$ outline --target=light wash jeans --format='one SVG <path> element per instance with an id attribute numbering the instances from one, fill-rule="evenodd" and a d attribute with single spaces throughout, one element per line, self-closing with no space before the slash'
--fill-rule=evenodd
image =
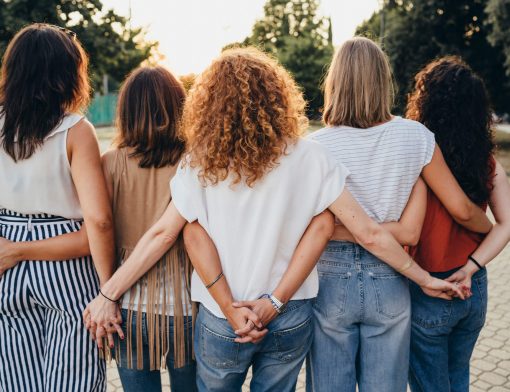
<path id="1" fill-rule="evenodd" d="M 314 306 L 314 338 L 307 365 L 307 390 L 318 392 L 355 392 L 357 384 L 360 392 L 405 392 L 407 385 L 410 332 L 410 297 L 407 279 L 358 245 L 349 242 L 331 241 L 322 255 L 318 265 L 320 283 L 318 296 Z"/>
<path id="2" fill-rule="evenodd" d="M 250 386 L 251 392 L 271 391 L 276 392 L 286 392 L 295 391 L 298 375 L 310 346 L 312 335 L 312 307 L 311 300 L 295 300 L 288 303 L 286 310 L 268 325 L 269 332 L 259 344 L 246 343 L 242 344 L 234 342 L 236 336 L 226 319 L 216 317 L 201 304 L 195 327 L 195 354 L 197 362 L 197 382 L 199 391 L 224 392 L 240 392 L 250 366 L 253 374 Z"/>
<path id="3" fill-rule="evenodd" d="M 485 321 L 487 308 L 487 274 L 485 269 L 476 273 L 472 279 L 472 297 L 463 301 L 458 299 L 450 301 L 426 296 L 417 285 L 411 283 L 412 316 L 411 350 L 409 380 L 412 392 L 469 392 L 469 365 L 471 356 L 478 337 Z M 443 273 L 432 273 L 439 278 L 445 278 L 451 275 L 455 270 Z"/>
<path id="4" fill-rule="evenodd" d="M 119 339 L 120 345 L 121 357 L 117 359 L 120 379 L 125 392 L 160 392 L 162 391 L 160 370 L 150 371 L 148 336 L 148 331 L 145 313 L 133 312 L 132 325 L 132 331 L 136 331 L 136 320 L 141 314 L 142 320 L 143 365 L 141 370 L 137 370 L 136 340 L 133 336 L 132 358 L 133 364 L 133 368 L 127 368 L 127 346 L 126 339 L 122 340 Z M 174 323 L 174 317 L 167 317 L 168 321 L 169 341 L 170 342 L 168 354 L 166 360 L 167 369 L 170 376 L 171 392 L 192 392 L 197 390 L 196 385 L 196 364 L 192 357 L 191 352 L 187 353 L 187 364 L 179 368 L 174 368 L 174 341 L 173 337 Z M 192 318 L 188 316 L 185 320 L 186 341 L 192 340 Z M 122 328 L 126 337 L 127 331 L 126 322 L 128 313 L 126 309 L 122 309 L 122 317 L 124 321 Z"/>

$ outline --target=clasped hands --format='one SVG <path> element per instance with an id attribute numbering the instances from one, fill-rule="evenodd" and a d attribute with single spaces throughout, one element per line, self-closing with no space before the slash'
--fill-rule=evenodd
<path id="1" fill-rule="evenodd" d="M 114 348 L 114 340 L 113 336 L 116 332 L 122 340 L 124 336 L 121 326 L 122 322 L 122 318 L 119 307 L 117 303 L 107 299 L 100 294 L 89 303 L 83 312 L 83 321 L 92 338 L 97 344 L 99 349 L 103 349 L 103 339 L 107 338 L 109 348 Z"/>
<path id="2" fill-rule="evenodd" d="M 229 323 L 238 337 L 234 340 L 239 343 L 260 343 L 268 332 L 267 325 L 279 315 L 268 298 L 261 298 L 253 301 L 240 301 L 234 302 L 222 310 Z"/>

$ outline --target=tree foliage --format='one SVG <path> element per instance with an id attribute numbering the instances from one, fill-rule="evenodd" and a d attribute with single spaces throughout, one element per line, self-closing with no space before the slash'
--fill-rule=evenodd
<path id="1" fill-rule="evenodd" d="M 401 111 L 405 107 L 407 94 L 413 86 L 414 76 L 425 64 L 438 57 L 451 54 L 460 56 L 474 68 L 485 80 L 495 107 L 497 111 L 510 111 L 510 90 L 509 81 L 505 74 L 503 66 L 504 57 L 502 51 L 489 43 L 488 36 L 491 30 L 490 19 L 485 11 L 486 1 L 478 0 L 415 0 L 411 1 L 395 0 L 386 3 L 384 14 L 385 27 L 383 45 L 391 61 L 398 87 L 397 106 Z M 369 20 L 362 23 L 357 29 L 356 34 L 378 37 L 380 32 L 381 11 L 377 11 Z"/>
<path id="2" fill-rule="evenodd" d="M 488 37 L 489 41 L 493 46 L 502 48 L 505 58 L 505 67 L 507 76 L 510 76 L 510 2 L 507 0 L 489 0 L 486 9 L 488 16 L 488 20 L 491 30 Z"/>
<path id="3" fill-rule="evenodd" d="M 318 15 L 318 0 L 267 0 L 264 7 L 264 16 L 254 24 L 252 33 L 241 45 L 254 45 L 275 56 L 293 75 L 298 84 L 302 87 L 308 104 L 308 114 L 312 117 L 319 117 L 323 102 L 322 94 L 320 85 L 327 65 L 330 61 L 333 53 L 331 23 L 329 19 L 323 18 Z"/>
<path id="4" fill-rule="evenodd" d="M 141 28 L 130 29 L 128 20 L 111 10 L 103 10 L 102 0 L 0 0 L 0 55 L 3 55 L 8 43 L 19 29 L 33 22 L 43 22 L 69 28 L 76 33 L 90 57 L 91 78 L 96 91 L 101 91 L 103 75 L 108 75 L 110 81 L 114 88 L 120 83 L 129 72 L 145 60 L 149 59 L 156 47 L 155 43 L 145 42 L 144 37 L 144 32 Z"/>

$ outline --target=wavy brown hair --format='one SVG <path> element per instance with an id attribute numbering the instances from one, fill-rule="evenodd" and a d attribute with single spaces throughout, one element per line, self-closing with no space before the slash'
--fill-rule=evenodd
<path id="1" fill-rule="evenodd" d="M 243 181 L 250 187 L 276 166 L 281 156 L 286 153 L 288 146 L 295 143 L 306 128 L 308 123 L 305 114 L 305 103 L 301 91 L 286 70 L 273 59 L 255 48 L 235 48 L 223 52 L 199 77 L 191 90 L 185 106 L 183 117 L 184 127 L 190 153 L 190 166 L 199 168 L 199 176 L 204 184 L 216 184 L 231 176 L 233 185 Z"/>
<path id="2" fill-rule="evenodd" d="M 62 120 L 66 113 L 81 111 L 88 105 L 90 94 L 90 87 L 88 77 L 88 57 L 74 34 L 69 30 L 46 24 L 32 24 L 19 31 L 10 42 L 3 58 L 0 82 L 0 113 L 4 118 L 4 125 L 0 132 L 3 148 L 15 161 L 29 158 L 44 141 L 46 137 Z"/>
<path id="3" fill-rule="evenodd" d="M 479 204 L 486 203 L 490 195 L 494 163 L 492 157 L 494 146 L 492 127 L 492 112 L 487 91 L 483 80 L 464 62 L 459 57 L 449 56 L 433 61 L 424 67 L 415 77 L 415 87 L 408 100 L 406 117 L 421 122 L 432 131 L 449 167 L 464 191 L 473 201 Z"/>
<path id="4" fill-rule="evenodd" d="M 181 83 L 167 70 L 159 65 L 155 67 L 141 67 L 132 72 L 124 82 L 119 94 L 116 123 L 118 131 L 114 143 L 118 148 L 129 147 L 133 150 L 130 156 L 139 158 L 139 164 L 140 168 L 160 167 L 176 165 L 185 149 L 185 142 L 178 132 L 185 99 L 185 92 Z"/>

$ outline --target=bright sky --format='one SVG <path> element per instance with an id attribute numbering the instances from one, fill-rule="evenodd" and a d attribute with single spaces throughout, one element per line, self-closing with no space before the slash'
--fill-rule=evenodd
<path id="1" fill-rule="evenodd" d="M 106 8 L 114 8 L 119 14 L 127 16 L 129 12 L 129 3 L 131 3 L 132 21 L 133 27 L 143 26 L 148 29 L 148 39 L 160 41 L 159 50 L 165 56 L 164 63 L 177 74 L 197 73 L 202 71 L 226 44 L 242 40 L 249 35 L 256 19 L 262 17 L 265 0 L 102 0 Z M 380 0 L 321 0 L 320 12 L 324 16 L 331 16 L 333 27 L 333 43 L 337 45 L 352 36 L 358 24 L 369 17 L 379 6 Z"/>

